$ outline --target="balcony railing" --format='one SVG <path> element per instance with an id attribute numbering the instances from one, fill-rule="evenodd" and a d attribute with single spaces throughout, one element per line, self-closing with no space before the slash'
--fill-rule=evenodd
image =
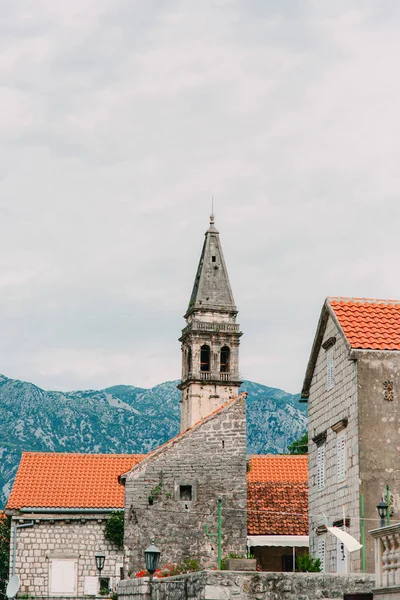
<path id="1" fill-rule="evenodd" d="M 376 587 L 381 588 L 400 587 L 400 524 L 393 525 L 369 531 L 374 538 L 375 565 L 376 583 Z"/>
<path id="2" fill-rule="evenodd" d="M 187 378 L 188 380 L 198 379 L 206 381 L 210 380 L 229 381 L 233 380 L 237 382 L 238 378 L 229 372 L 222 372 L 214 373 L 209 371 L 205 371 L 193 372 L 193 371 L 188 373 Z"/>
<path id="3" fill-rule="evenodd" d="M 189 331 L 204 331 L 217 332 L 236 333 L 240 333 L 240 325 L 231 323 L 220 323 L 197 321 L 193 321 L 186 326 L 182 331 L 182 335 L 184 335 Z"/>

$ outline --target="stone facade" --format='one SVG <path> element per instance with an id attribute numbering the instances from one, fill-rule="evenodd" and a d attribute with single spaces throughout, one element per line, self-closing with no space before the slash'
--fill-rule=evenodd
<path id="1" fill-rule="evenodd" d="M 21 582 L 21 593 L 27 593 L 36 597 L 51 595 L 50 582 L 53 560 L 70 559 L 76 561 L 76 596 L 83 596 L 85 592 L 85 578 L 90 577 L 94 578 L 98 577 L 94 556 L 96 552 L 103 552 L 106 556 L 104 568 L 101 574 L 101 578 L 110 578 L 110 586 L 116 586 L 119 581 L 120 568 L 123 564 L 123 552 L 106 540 L 104 534 L 106 517 L 102 516 L 74 515 L 62 517 L 58 514 L 42 516 L 33 514 L 22 517 L 14 517 L 12 522 L 11 535 L 11 574 L 13 567 L 12 563 L 14 540 L 14 524 L 30 523 L 33 519 L 33 527 L 17 528 L 17 539 L 15 572 L 19 575 Z"/>
<path id="2" fill-rule="evenodd" d="M 342 524 L 344 514 L 348 532 L 361 542 L 362 525 L 360 507 L 361 493 L 364 500 L 365 563 L 367 572 L 374 572 L 373 541 L 367 530 L 380 526 L 376 506 L 385 493 L 386 484 L 390 487 L 391 511 L 394 518 L 398 518 L 400 510 L 400 485 L 398 464 L 400 456 L 400 386 L 400 352 L 390 351 L 355 350 L 351 348 L 330 309 L 325 306 L 322 313 L 310 363 L 313 369 L 307 386 L 307 374 L 302 396 L 308 398 L 309 420 L 309 492 L 310 550 L 315 558 L 321 549 L 321 540 L 325 540 L 325 571 L 334 572 L 338 569 L 338 557 L 341 552 L 340 546 L 333 536 L 323 533 L 323 525 Z M 345 477 L 340 479 L 338 468 L 338 435 L 344 436 L 345 450 Z M 322 489 L 318 484 L 318 455 L 320 446 L 325 450 L 325 480 Z M 348 564 L 351 571 L 362 571 L 361 551 L 351 554 Z M 328 351 L 333 361 L 333 385 L 328 386 Z M 390 382 L 391 400 L 387 401 L 387 382 Z"/>
<path id="3" fill-rule="evenodd" d="M 376 506 L 385 493 L 386 485 L 390 487 L 390 508 L 392 515 L 392 520 L 398 521 L 400 516 L 400 480 L 399 476 L 400 446 L 400 352 L 372 352 L 356 351 L 355 355 L 357 359 L 358 397 L 359 409 L 359 475 L 365 501 L 365 515 L 367 519 L 366 531 L 379 526 L 379 521 Z M 367 569 L 372 571 L 374 567 L 374 561 L 373 538 L 366 534 Z M 385 388 L 384 383 L 390 379 L 394 399 L 390 401 L 385 400 Z"/>
<path id="4" fill-rule="evenodd" d="M 161 551 L 161 564 L 182 562 L 186 558 L 198 559 L 203 567 L 215 567 L 217 563 L 217 514 L 218 500 L 222 499 L 222 543 L 223 555 L 234 552 L 243 554 L 246 550 L 247 528 L 246 501 L 246 440 L 245 395 L 241 396 L 192 428 L 158 449 L 133 468 L 125 477 L 125 565 L 128 576 L 144 568 L 143 552 L 153 538 Z M 206 524 L 214 537 L 206 536 Z"/>
<path id="5" fill-rule="evenodd" d="M 180 339 L 182 343 L 182 381 L 180 388 L 182 392 L 181 415 L 181 431 L 183 431 L 215 410 L 220 406 L 238 395 L 241 383 L 239 379 L 239 351 L 240 331 L 234 314 L 224 314 L 220 312 L 196 312 L 187 316 L 187 326 L 184 330 Z M 207 345 L 210 349 L 210 369 L 206 372 L 201 372 L 201 349 Z M 221 371 L 221 348 L 229 348 L 230 352 L 229 363 L 229 371 Z"/>
<path id="6" fill-rule="evenodd" d="M 359 511 L 359 477 L 358 442 L 357 379 L 356 362 L 349 360 L 349 350 L 335 322 L 329 317 L 322 344 L 335 337 L 337 342 L 331 347 L 334 363 L 334 384 L 331 390 L 327 390 L 327 351 L 322 347 L 319 351 L 310 388 L 310 394 L 308 402 L 309 462 L 309 499 L 310 551 L 314 557 L 318 557 L 318 547 L 321 540 L 325 540 L 325 572 L 337 572 L 338 545 L 335 537 L 330 534 L 316 535 L 316 529 L 324 525 L 343 520 L 343 510 L 350 524 L 346 531 L 360 540 Z M 348 420 L 345 428 L 346 442 L 346 476 L 344 481 L 338 483 L 337 466 L 337 433 L 331 428 L 344 419 Z M 325 472 L 323 489 L 318 489 L 317 472 L 317 461 L 318 447 L 322 443 L 324 447 L 325 457 Z M 360 552 L 352 553 L 349 566 L 351 571 L 360 570 Z"/>
<path id="7" fill-rule="evenodd" d="M 119 600 L 196 600 L 319 600 L 323 598 L 327 600 L 343 599 L 345 593 L 370 593 L 375 581 L 374 577 L 370 575 L 350 575 L 342 576 L 334 574 L 302 573 L 251 573 L 222 571 L 218 572 L 205 571 L 164 580 L 155 580 L 150 585 L 147 579 L 143 580 L 138 579 L 121 581 L 118 588 Z"/>

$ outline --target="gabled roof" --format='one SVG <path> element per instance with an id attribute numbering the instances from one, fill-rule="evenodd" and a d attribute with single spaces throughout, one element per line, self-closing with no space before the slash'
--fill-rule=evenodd
<path id="1" fill-rule="evenodd" d="M 328 297 L 323 306 L 304 380 L 301 398 L 307 400 L 315 366 L 325 332 L 329 316 L 333 318 L 344 338 L 349 350 L 396 351 L 400 351 L 400 301 L 390 300 L 360 298 Z"/>
<path id="2" fill-rule="evenodd" d="M 353 349 L 388 350 L 400 350 L 400 302 L 395 300 L 364 299 L 358 298 L 328 298 L 328 302 L 336 317 L 348 342 Z"/>
<path id="3" fill-rule="evenodd" d="M 191 427 L 180 433 L 145 456 L 141 462 L 140 466 L 141 466 L 151 460 L 177 443 L 178 443 L 188 435 L 213 419 L 220 413 L 228 409 L 241 400 L 245 400 L 248 394 L 247 392 L 243 392 L 216 409 L 211 413 L 197 422 Z M 120 476 L 120 481 L 125 480 L 128 473 L 127 471 Z M 137 465 L 136 464 L 128 471 L 134 470 Z"/>
<path id="4" fill-rule="evenodd" d="M 274 481 L 261 483 L 248 483 L 247 490 L 247 511 L 248 535 L 308 535 L 308 487 L 306 482 L 282 482 Z"/>
<path id="5" fill-rule="evenodd" d="M 47 508 L 100 508 L 124 509 L 124 491 L 118 482 L 119 474 L 129 469 L 142 459 L 144 455 L 132 454 L 84 454 L 62 453 L 44 453 L 29 452 L 23 453 L 11 494 L 6 505 L 6 509 L 19 509 L 24 507 Z"/>
<path id="6" fill-rule="evenodd" d="M 214 215 L 210 216 L 210 226 L 206 233 L 201 255 L 192 292 L 186 316 L 194 310 L 205 311 L 210 310 L 214 310 L 226 312 L 237 312 L 229 280 L 218 232 L 214 225 Z"/>
<path id="7" fill-rule="evenodd" d="M 23 453 L 15 482 L 6 509 L 37 508 L 60 509 L 67 508 L 124 509 L 124 487 L 118 484 L 118 477 L 142 461 L 150 460 L 179 441 L 204 422 L 214 418 L 219 413 L 245 397 L 244 393 L 215 411 L 205 419 L 158 448 L 148 455 L 84 454 L 52 453 Z M 303 535 L 307 533 L 303 526 L 307 519 L 307 456 L 279 455 L 254 455 L 250 458 L 247 476 L 248 488 L 248 535 Z"/>
<path id="8" fill-rule="evenodd" d="M 279 482 L 283 483 L 296 482 L 301 482 L 303 483 L 308 481 L 308 459 L 307 455 L 276 455 L 269 454 L 265 455 L 252 455 L 249 461 L 247 477 L 248 482 L 262 483 L 267 482 Z"/>

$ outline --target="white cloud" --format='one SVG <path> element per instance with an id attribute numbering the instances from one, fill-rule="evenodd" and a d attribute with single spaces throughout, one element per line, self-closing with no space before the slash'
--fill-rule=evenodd
<path id="1" fill-rule="evenodd" d="M 217 220 L 243 328 L 242 371 L 246 377 L 291 391 L 299 391 L 323 298 L 328 295 L 400 297 L 400 278 L 397 267 L 397 237 L 400 144 L 398 106 L 400 84 L 397 75 L 399 9 L 378 0 L 326 3 L 307 1 L 297 3 L 171 0 L 165 3 L 118 0 L 72 0 L 64 2 L 14 0 L 4 13 L 0 58 L 1 143 L 0 152 L 0 371 L 49 387 L 94 387 L 123 382 L 148 385 L 180 377 L 180 350 L 177 342 L 197 265 L 210 206 L 211 195 L 215 195 Z"/>

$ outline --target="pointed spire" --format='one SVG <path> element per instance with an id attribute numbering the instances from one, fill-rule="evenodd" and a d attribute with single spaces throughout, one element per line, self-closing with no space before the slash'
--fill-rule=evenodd
<path id="1" fill-rule="evenodd" d="M 205 234 L 205 239 L 189 305 L 188 312 L 195 310 L 214 310 L 230 312 L 237 312 L 224 259 L 219 237 L 219 233 L 215 226 L 215 217 L 213 212 L 210 217 L 210 225 Z"/>

